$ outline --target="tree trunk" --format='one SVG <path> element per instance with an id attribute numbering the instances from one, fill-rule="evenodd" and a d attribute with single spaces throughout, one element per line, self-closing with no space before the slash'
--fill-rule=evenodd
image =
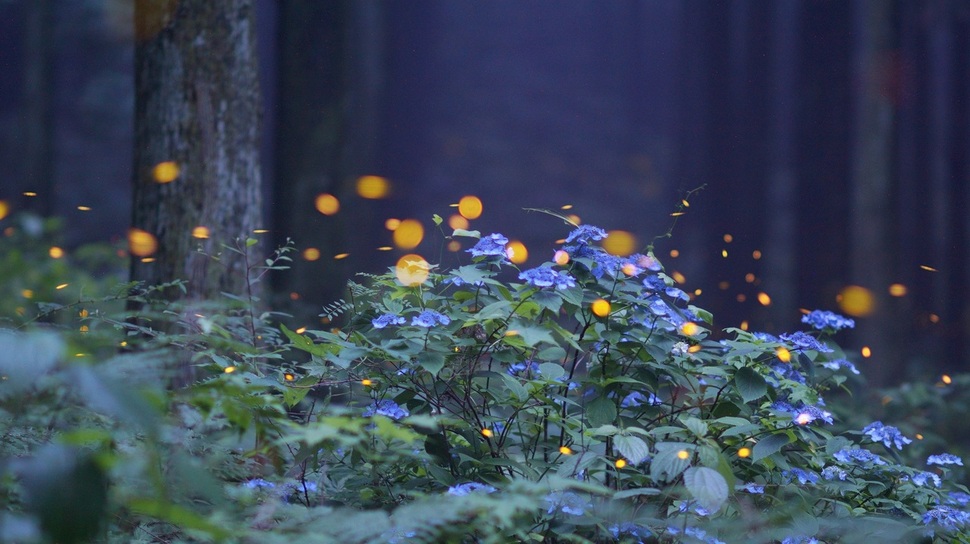
<path id="1" fill-rule="evenodd" d="M 893 39 L 892 14 L 892 0 L 876 0 L 857 4 L 855 16 L 856 36 L 854 66 L 854 75 L 859 88 L 855 90 L 855 132 L 853 145 L 852 200 L 852 281 L 871 290 L 874 303 L 873 313 L 859 321 L 857 331 L 860 342 L 871 347 L 879 363 L 866 366 L 866 376 L 874 385 L 885 385 L 901 370 L 902 364 L 892 338 L 888 333 L 891 320 L 888 310 L 887 286 L 891 283 L 889 273 L 891 264 L 890 251 L 889 221 L 895 108 L 885 89 L 886 65 Z"/>
<path id="2" fill-rule="evenodd" d="M 25 4 L 25 52 L 23 154 L 25 169 L 24 181 L 29 190 L 37 193 L 38 197 L 27 201 L 36 205 L 36 211 L 45 216 L 51 216 L 54 211 L 53 155 L 52 151 L 53 133 L 52 111 L 53 95 L 52 73 L 53 69 L 53 23 L 52 0 L 33 0 Z"/>
<path id="3" fill-rule="evenodd" d="M 260 93 L 258 84 L 253 0 L 138 0 L 135 5 L 136 38 L 135 63 L 136 88 L 133 227 L 156 236 L 158 249 L 149 259 L 132 259 L 131 278 L 151 285 L 179 279 L 186 280 L 189 298 L 209 298 L 221 292 L 244 293 L 248 280 L 243 257 L 224 248 L 252 236 L 253 230 L 263 227 L 260 201 L 259 126 Z M 169 182 L 156 176 L 155 165 L 170 161 L 178 166 L 177 178 Z"/>

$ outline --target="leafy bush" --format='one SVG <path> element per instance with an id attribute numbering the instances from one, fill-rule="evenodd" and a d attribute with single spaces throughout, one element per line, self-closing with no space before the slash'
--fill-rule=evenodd
<path id="1" fill-rule="evenodd" d="M 123 541 L 382 542 L 851 542 L 920 540 L 965 541 L 967 489 L 952 482 L 963 461 L 939 449 L 910 467 L 901 461 L 912 440 L 890 424 L 872 421 L 837 434 L 822 395 L 843 386 L 855 369 L 830 338 L 852 321 L 825 311 L 803 316 L 809 332 L 774 335 L 737 330 L 713 331 L 711 314 L 693 306 L 650 252 L 622 257 L 608 254 L 597 244 L 607 233 L 585 225 L 570 232 L 549 263 L 523 271 L 509 263 L 505 236 L 461 231 L 453 235 L 478 237 L 468 262 L 447 271 L 416 257 L 381 275 L 350 285 L 349 298 L 328 307 L 328 318 L 341 318 L 340 329 L 293 331 L 245 304 L 199 312 L 168 305 L 154 317 L 177 316 L 176 327 L 161 327 L 103 313 L 95 316 L 129 351 L 92 358 L 69 358 L 63 335 L 8 331 L 0 337 L 0 368 L 13 385 L 0 391 L 4 468 L 0 494 L 9 512 L 3 522 L 4 540 L 35 541 L 43 535 L 74 543 L 96 534 Z M 66 516 L 54 490 L 91 498 L 85 524 Z M 188 388 L 164 387 L 166 370 L 193 363 L 204 375 Z M 40 354 L 44 364 L 24 365 L 26 353 Z M 44 466 L 60 467 L 48 478 Z"/>

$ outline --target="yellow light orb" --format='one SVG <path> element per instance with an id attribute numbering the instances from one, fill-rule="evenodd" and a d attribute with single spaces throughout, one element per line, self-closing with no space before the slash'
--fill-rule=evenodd
<path id="1" fill-rule="evenodd" d="M 907 287 L 905 285 L 898 283 L 894 283 L 889 286 L 888 291 L 891 296 L 896 297 L 902 297 L 906 295 L 908 291 Z"/>
<path id="2" fill-rule="evenodd" d="M 783 347 L 778 347 L 776 350 L 776 355 L 780 361 L 787 363 L 791 361 L 791 353 L 787 348 Z"/>
<path id="3" fill-rule="evenodd" d="M 370 379 L 366 379 L 366 378 L 361 380 L 361 385 L 365 387 L 368 387 L 373 385 L 373 381 Z"/>
<path id="4" fill-rule="evenodd" d="M 760 304 L 764 306 L 769 306 L 771 303 L 771 299 L 768 294 L 763 292 L 758 292 L 757 299 Z"/>
<path id="5" fill-rule="evenodd" d="M 528 259 L 528 251 L 526 247 L 522 242 L 515 240 L 508 242 L 506 249 L 506 253 L 510 261 L 515 264 L 522 264 Z"/>
<path id="6" fill-rule="evenodd" d="M 570 447 L 564 446 L 560 446 L 559 450 L 562 455 L 571 455 L 573 452 Z"/>
<path id="7" fill-rule="evenodd" d="M 809 413 L 803 412 L 799 413 L 795 419 L 795 422 L 800 425 L 805 425 L 811 422 L 814 418 Z"/>
<path id="8" fill-rule="evenodd" d="M 0 200 L 0 220 L 4 219 L 9 213 L 10 207 L 8 203 L 4 200 Z"/>
<path id="9" fill-rule="evenodd" d="M 670 250 L 669 254 L 671 258 L 675 258 L 679 257 L 680 253 L 679 250 L 675 249 L 671 249 L 673 250 Z"/>
<path id="10" fill-rule="evenodd" d="M 677 454 L 678 459 L 683 460 L 687 460 L 690 456 L 689 452 L 685 450 L 679 450 Z"/>
<path id="11" fill-rule="evenodd" d="M 165 161 L 159 163 L 152 168 L 152 175 L 155 181 L 162 184 L 169 183 L 177 179 L 180 174 L 180 168 L 177 162 L 173 161 Z"/>
<path id="12" fill-rule="evenodd" d="M 628 462 L 624 459 L 620 458 L 622 459 L 617 459 L 614 464 L 616 468 L 621 469 L 627 466 Z"/>
<path id="13" fill-rule="evenodd" d="M 321 254 L 320 250 L 316 248 L 311 247 L 304 250 L 302 253 L 303 258 L 308 261 L 312 262 L 317 260 L 320 258 Z"/>
<path id="14" fill-rule="evenodd" d="M 469 221 L 461 215 L 455 214 L 449 217 L 448 222 L 449 227 L 453 229 L 469 229 Z"/>
<path id="15" fill-rule="evenodd" d="M 561 266 L 564 266 L 569 263 L 570 259 L 569 254 L 565 251 L 561 250 L 557 250 L 554 255 L 553 259 L 555 263 Z"/>
<path id="16" fill-rule="evenodd" d="M 471 220 L 478 219 L 481 215 L 483 210 L 483 206 L 481 201 L 478 197 L 469 195 L 461 198 L 458 205 L 459 214 L 466 219 Z"/>
<path id="17" fill-rule="evenodd" d="M 346 258 L 351 254 L 344 252 L 346 253 L 341 253 L 334 255 L 333 259 L 337 260 L 341 260 Z"/>
<path id="18" fill-rule="evenodd" d="M 64 251 L 61 247 L 53 246 L 49 250 L 49 254 L 51 258 L 58 259 L 62 258 L 64 255 Z"/>
<path id="19" fill-rule="evenodd" d="M 863 346 L 860 351 L 863 358 L 870 358 L 872 354 L 872 349 L 868 346 Z"/>
<path id="20" fill-rule="evenodd" d="M 487 438 L 491 438 L 494 434 L 492 430 L 487 428 L 485 428 L 481 430 L 481 434 Z"/>
<path id="21" fill-rule="evenodd" d="M 686 336 L 692 336 L 698 333 L 700 329 L 696 323 L 687 321 L 681 327 L 681 332 Z"/>
<path id="22" fill-rule="evenodd" d="M 686 278 L 681 272 L 677 271 L 671 271 L 670 277 L 678 284 L 682 284 L 686 283 Z"/>
<path id="23" fill-rule="evenodd" d="M 315 206 L 318 212 L 328 216 L 336 214 L 339 210 L 340 206 L 339 200 L 334 195 L 327 193 L 322 193 L 317 196 L 315 200 Z"/>
<path id="24" fill-rule="evenodd" d="M 844 313 L 854 317 L 864 317 L 872 314 L 875 308 L 875 300 L 871 291 L 864 287 L 853 285 L 844 287 L 836 299 L 841 309 Z"/>
<path id="25" fill-rule="evenodd" d="M 613 255 L 622 256 L 626 256 L 635 252 L 636 248 L 636 239 L 632 233 L 621 230 L 608 231 L 608 236 L 602 242 L 602 246 L 604 250 Z"/>
<path id="26" fill-rule="evenodd" d="M 284 373 L 284 380 L 289 382 L 295 380 L 295 378 L 294 374 L 290 373 Z"/>
<path id="27" fill-rule="evenodd" d="M 423 239 L 424 233 L 424 229 L 422 225 L 419 221 L 412 219 L 404 219 L 393 232 L 393 240 L 396 247 L 403 249 L 412 249 L 418 246 Z"/>
<path id="28" fill-rule="evenodd" d="M 236 371 L 236 367 L 234 366 L 228 366 L 224 368 L 224 373 L 229 374 L 230 374 Z"/>
<path id="29" fill-rule="evenodd" d="M 605 317 L 609 315 L 611 310 L 611 304 L 606 300 L 601 298 L 592 302 L 591 306 L 591 310 L 593 314 L 599 317 Z"/>
<path id="30" fill-rule="evenodd" d="M 390 182 L 385 178 L 373 175 L 367 175 L 359 178 L 356 186 L 357 194 L 363 198 L 370 199 L 379 199 L 386 198 L 390 192 Z"/>
<path id="31" fill-rule="evenodd" d="M 202 226 L 196 226 L 192 232 L 192 237 L 199 239 L 205 239 L 209 238 L 210 234 L 208 227 Z"/>
<path id="32" fill-rule="evenodd" d="M 943 383 L 948 385 L 952 383 L 952 379 L 949 375 L 945 374 L 943 374 L 941 378 L 941 380 Z"/>
<path id="33" fill-rule="evenodd" d="M 458 252 L 461 248 L 461 243 L 456 240 L 452 240 L 446 245 L 447 249 L 451 252 Z"/>
<path id="34" fill-rule="evenodd" d="M 398 280 L 405 286 L 414 286 L 422 284 L 427 280 L 430 270 L 430 264 L 422 257 L 415 254 L 409 254 L 401 257 L 396 264 L 395 273 Z"/>
<path id="35" fill-rule="evenodd" d="M 762 257 L 762 252 L 759 250 L 754 250 L 752 253 L 752 258 L 755 260 L 760 260 Z"/>
<path id="36" fill-rule="evenodd" d="M 750 456 L 752 452 L 750 448 L 744 447 L 743 447 L 739 449 L 737 453 L 740 458 L 746 458 Z"/>
<path id="37" fill-rule="evenodd" d="M 133 255 L 139 257 L 147 257 L 153 254 L 157 251 L 158 245 L 156 238 L 150 233 L 140 229 L 133 228 L 128 231 L 128 240 L 129 252 Z"/>
<path id="38" fill-rule="evenodd" d="M 396 218 L 388 218 L 384 224 L 386 229 L 390 231 L 394 231 L 398 228 L 401 223 L 401 220 Z"/>

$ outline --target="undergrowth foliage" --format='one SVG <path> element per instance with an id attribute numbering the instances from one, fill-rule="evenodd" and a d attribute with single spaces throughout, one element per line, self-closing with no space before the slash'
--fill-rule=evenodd
<path id="1" fill-rule="evenodd" d="M 607 232 L 585 224 L 569 232 L 548 263 L 523 271 L 508 261 L 506 236 L 463 231 L 453 233 L 478 239 L 456 268 L 427 266 L 422 274 L 389 272 L 351 283 L 347 299 L 325 306 L 324 315 L 340 328 L 296 331 L 276 323 L 284 316 L 255 313 L 253 297 L 235 297 L 235 307 L 164 307 L 135 323 L 124 315 L 98 311 L 96 297 L 67 305 L 85 307 L 86 333 L 105 337 L 99 357 L 70 357 L 77 334 L 45 332 L 30 326 L 0 331 L 0 432 L 0 498 L 7 512 L 0 520 L 0 540 L 79 542 L 96 537 L 114 541 L 369 542 L 774 542 L 966 541 L 968 489 L 956 483 L 962 475 L 962 459 L 941 449 L 912 465 L 902 462 L 914 442 L 887 420 L 835 433 L 840 418 L 823 398 L 859 372 L 831 339 L 853 321 L 823 310 L 804 315 L 805 331 L 774 335 L 737 329 L 713 330 L 712 317 L 675 285 L 651 251 L 627 256 L 610 255 L 599 246 Z M 156 378 L 187 360 L 201 369 L 201 380 L 176 390 Z M 286 249 L 247 271 L 251 279 L 286 264 Z M 177 319 L 178 327 L 153 327 L 152 320 Z M 80 515 L 67 515 L 78 500 L 88 507 Z M 151 289 L 138 296 L 151 303 Z"/>

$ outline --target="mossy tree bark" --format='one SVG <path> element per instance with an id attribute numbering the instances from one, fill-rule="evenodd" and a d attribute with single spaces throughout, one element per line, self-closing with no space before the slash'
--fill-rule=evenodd
<path id="1" fill-rule="evenodd" d="M 136 91 L 133 226 L 155 235 L 159 246 L 150 263 L 133 258 L 130 277 L 150 285 L 181 279 L 186 281 L 189 298 L 217 297 L 219 292 L 243 293 L 248 281 L 243 258 L 223 248 L 251 236 L 254 229 L 262 228 L 259 151 L 259 92 L 255 38 L 254 0 L 140 0 L 135 3 L 136 45 L 135 53 Z M 172 160 L 180 169 L 176 180 L 160 184 L 153 175 L 155 165 Z M 209 238 L 192 237 L 197 226 L 208 229 Z"/>

